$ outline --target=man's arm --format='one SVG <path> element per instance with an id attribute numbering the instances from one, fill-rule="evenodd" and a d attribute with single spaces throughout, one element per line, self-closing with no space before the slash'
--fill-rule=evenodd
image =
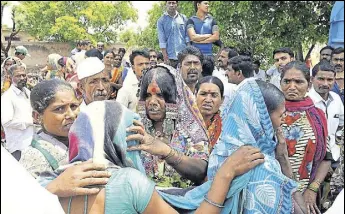
<path id="1" fill-rule="evenodd" d="M 129 106 L 129 98 L 128 100 L 129 92 L 125 89 L 127 88 L 122 87 L 118 92 L 118 94 L 116 100 L 116 101 L 120 103 L 128 108 Z"/>
<path id="2" fill-rule="evenodd" d="M 157 28 L 159 44 L 160 47 L 163 55 L 164 61 L 166 63 L 167 63 L 169 59 L 166 48 L 167 46 L 167 42 L 165 38 L 164 30 L 163 25 L 164 25 L 162 19 L 160 18 L 157 22 Z"/>
<path id="3" fill-rule="evenodd" d="M 219 28 L 215 20 L 213 18 L 211 26 L 212 28 L 212 36 L 207 39 L 200 42 L 200 43 L 204 44 L 213 43 L 219 40 L 220 36 L 219 35 Z"/>
<path id="4" fill-rule="evenodd" d="M 202 34 L 196 34 L 194 27 L 194 23 L 192 19 L 189 19 L 187 22 L 187 33 L 191 42 L 199 43 L 199 42 L 207 39 L 213 35 L 210 34 L 206 34 L 200 35 Z"/>
<path id="5" fill-rule="evenodd" d="M 25 130 L 28 126 L 34 125 L 33 124 L 23 121 L 23 119 L 15 118 L 14 117 L 14 110 L 13 105 L 11 100 L 6 96 L 1 98 L 1 122 L 3 126 L 3 127 L 21 130 Z"/>

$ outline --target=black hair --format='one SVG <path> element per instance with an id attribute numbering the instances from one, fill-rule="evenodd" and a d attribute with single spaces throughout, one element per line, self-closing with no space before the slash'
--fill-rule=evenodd
<path id="1" fill-rule="evenodd" d="M 79 44 L 81 45 L 79 46 L 84 46 L 89 44 L 87 41 L 83 40 L 82 41 L 81 40 Z"/>
<path id="2" fill-rule="evenodd" d="M 119 48 L 118 53 L 123 52 L 125 54 L 126 53 L 126 49 L 124 48 Z"/>
<path id="3" fill-rule="evenodd" d="M 14 64 L 10 66 L 7 71 L 12 78 L 14 74 L 14 70 L 15 71 L 21 68 L 25 70 L 25 67 L 23 65 L 19 64 Z"/>
<path id="4" fill-rule="evenodd" d="M 274 85 L 270 83 L 267 83 L 261 80 L 256 80 L 256 82 L 258 85 L 260 89 L 262 95 L 264 99 L 265 104 L 269 114 L 270 114 L 276 110 L 277 110 L 280 105 L 285 101 L 285 98 L 283 92 L 280 90 Z"/>
<path id="5" fill-rule="evenodd" d="M 340 47 L 337 48 L 332 51 L 331 57 L 332 56 L 333 58 L 333 55 L 338 54 L 344 53 L 344 48 Z"/>
<path id="6" fill-rule="evenodd" d="M 85 52 L 85 54 L 86 57 L 96 57 L 100 59 L 101 61 L 103 58 L 103 56 L 101 52 L 97 49 L 91 49 Z"/>
<path id="7" fill-rule="evenodd" d="M 334 48 L 330 46 L 327 46 L 323 47 L 320 51 L 320 55 L 321 53 L 321 52 L 328 49 L 332 51 L 334 50 Z"/>
<path id="8" fill-rule="evenodd" d="M 211 83 L 217 85 L 220 91 L 221 95 L 222 98 L 224 95 L 224 85 L 222 81 L 217 77 L 213 76 L 205 76 L 207 77 L 203 77 L 198 83 L 196 87 L 196 91 L 198 92 L 200 88 L 200 86 L 204 83 Z"/>
<path id="9" fill-rule="evenodd" d="M 163 53 L 162 52 L 158 52 L 157 56 L 157 60 L 161 60 L 164 61 Z"/>
<path id="10" fill-rule="evenodd" d="M 113 54 L 114 59 L 115 58 L 115 54 L 116 55 L 113 50 L 106 50 L 104 53 L 104 57 L 108 54 L 110 53 Z"/>
<path id="11" fill-rule="evenodd" d="M 130 62 L 133 66 L 134 64 L 134 60 L 137 56 L 141 56 L 148 59 L 150 58 L 149 53 L 148 51 L 144 50 L 134 50 L 130 56 Z M 120 53 L 120 50 L 119 51 Z"/>
<path id="12" fill-rule="evenodd" d="M 202 70 L 202 76 L 204 77 L 208 76 L 212 76 L 213 70 L 214 72 L 215 65 L 214 58 L 211 56 L 205 56 L 204 61 L 203 59 Z"/>
<path id="13" fill-rule="evenodd" d="M 58 79 L 53 79 L 49 80 L 45 80 L 37 84 L 32 90 L 30 94 L 30 100 L 32 108 L 40 114 L 44 114 L 43 113 L 50 104 L 54 101 L 57 91 L 63 89 L 67 89 L 73 91 L 75 96 L 76 96 L 75 92 L 73 88 L 68 82 Z"/>
<path id="14" fill-rule="evenodd" d="M 261 64 L 259 60 L 258 60 L 256 60 L 252 63 L 258 65 L 260 68 Z"/>
<path id="15" fill-rule="evenodd" d="M 151 52 L 155 52 L 157 55 L 158 52 L 157 51 L 153 49 L 149 49 L 148 52 L 150 53 Z"/>
<path id="16" fill-rule="evenodd" d="M 194 4 L 195 12 L 199 11 L 198 10 L 197 4 L 199 4 L 203 1 L 194 1 Z"/>
<path id="17" fill-rule="evenodd" d="M 280 53 L 286 53 L 290 55 L 290 57 L 294 58 L 294 54 L 292 50 L 291 49 L 287 47 L 282 47 L 284 48 L 279 48 L 274 50 L 273 53 L 273 58 L 275 54 Z"/>
<path id="18" fill-rule="evenodd" d="M 153 79 L 155 80 L 163 95 L 163 97 L 166 103 L 172 103 L 176 104 L 177 94 L 177 89 L 174 77 L 173 76 L 165 67 L 158 66 L 147 71 L 142 78 L 142 81 L 140 91 L 140 101 L 145 101 L 147 97 L 147 90 L 149 86 Z"/>
<path id="19" fill-rule="evenodd" d="M 252 77 L 254 75 L 253 64 L 251 58 L 247 56 L 240 56 L 242 55 L 231 58 L 228 62 L 228 66 L 230 66 L 231 65 L 234 71 L 237 72 L 242 72 L 242 75 L 246 78 Z"/>
<path id="20" fill-rule="evenodd" d="M 228 52 L 228 59 L 230 59 L 234 57 L 239 55 L 237 50 L 235 49 L 237 48 L 226 47 L 221 50 L 224 51 Z"/>
<path id="21" fill-rule="evenodd" d="M 321 60 L 317 65 L 316 64 L 312 70 L 312 76 L 315 77 L 319 71 L 325 71 L 334 73 L 335 76 L 336 74 L 336 72 L 334 68 L 330 63 L 330 62 L 324 59 L 325 60 Z"/>
<path id="22" fill-rule="evenodd" d="M 295 68 L 297 70 L 301 71 L 308 83 L 310 83 L 311 76 L 310 74 L 310 70 L 304 62 L 298 61 L 291 61 L 293 62 L 289 62 L 287 65 L 286 64 L 282 70 L 281 79 L 283 79 L 287 71 L 293 68 Z"/>
<path id="23" fill-rule="evenodd" d="M 198 57 L 201 63 L 203 63 L 204 59 L 204 56 L 199 49 L 193 46 L 188 46 L 180 52 L 179 53 L 177 57 L 178 59 L 178 61 L 181 65 L 183 61 L 188 55 L 193 55 Z"/>

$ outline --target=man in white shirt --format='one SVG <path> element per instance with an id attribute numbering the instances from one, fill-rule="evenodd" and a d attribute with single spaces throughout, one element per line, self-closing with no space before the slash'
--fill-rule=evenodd
<path id="1" fill-rule="evenodd" d="M 1 195 L 4 197 L 1 197 L 1 213 L 12 214 L 21 214 L 25 213 L 30 214 L 63 214 L 64 212 L 60 204 L 58 197 L 50 193 L 37 182 L 26 170 L 21 164 L 17 161 L 1 146 Z"/>
<path id="2" fill-rule="evenodd" d="M 335 71 L 333 67 L 328 61 L 323 60 L 313 68 L 312 76 L 312 80 L 313 86 L 309 93 L 309 96 L 313 101 L 316 107 L 317 107 L 324 111 L 327 119 L 328 125 L 328 132 L 330 139 L 330 147 L 334 161 L 338 161 L 340 154 L 340 147 L 336 145 L 336 135 L 337 131 L 341 130 L 344 125 L 344 107 L 339 95 L 331 91 L 332 88 L 335 82 Z"/>
<path id="3" fill-rule="evenodd" d="M 235 49 L 230 49 L 232 48 L 225 47 L 220 53 L 217 61 L 216 68 L 213 73 L 212 76 L 218 77 L 223 82 L 224 86 L 228 84 L 228 79 L 226 75 L 226 71 L 228 63 L 229 60 L 234 57 L 239 55 Z"/>
<path id="4" fill-rule="evenodd" d="M 8 72 L 12 79 L 12 84 L 10 88 L 1 96 L 1 122 L 5 132 L 6 138 L 6 146 L 9 152 L 13 154 L 16 158 L 20 157 L 20 152 L 31 144 L 32 139 L 34 132 L 33 120 L 32 115 L 32 108 L 30 102 L 30 91 L 26 87 L 27 80 L 27 76 L 26 71 L 24 67 L 20 65 L 14 65 L 9 68 Z"/>
<path id="5" fill-rule="evenodd" d="M 284 66 L 290 62 L 295 60 L 293 51 L 289 48 L 283 47 L 285 48 L 281 48 L 274 50 L 273 55 L 275 65 L 279 72 L 275 72 L 271 77 L 270 83 L 274 85 L 278 88 L 281 89 L 280 85 L 281 81 L 281 74 L 284 67 Z"/>
<path id="6" fill-rule="evenodd" d="M 108 100 L 111 92 L 110 87 L 110 78 L 109 73 L 104 71 L 105 66 L 99 58 L 95 57 L 89 57 L 82 61 L 77 68 L 77 74 L 80 81 L 80 88 L 83 94 L 83 102 L 80 107 L 81 111 L 87 105 L 94 101 L 99 101 Z"/>
<path id="7" fill-rule="evenodd" d="M 129 69 L 126 78 L 123 83 L 123 87 L 119 90 L 116 101 L 117 101 L 125 106 L 129 109 L 135 112 L 136 112 L 137 105 L 139 100 L 139 94 L 138 96 L 139 88 L 139 82 L 143 74 L 144 70 L 149 68 L 150 66 L 150 57 L 148 52 L 144 50 L 134 50 L 130 56 L 130 62 L 132 65 L 132 69 Z"/>
<path id="8" fill-rule="evenodd" d="M 254 78 L 259 79 L 266 82 L 266 72 L 264 70 L 260 69 L 261 64 L 259 60 L 255 60 L 257 61 L 254 61 L 253 65 L 254 69 L 253 67 L 254 71 Z"/>

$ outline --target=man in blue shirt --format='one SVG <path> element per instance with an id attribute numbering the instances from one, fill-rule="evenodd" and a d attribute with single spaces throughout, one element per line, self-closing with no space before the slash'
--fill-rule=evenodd
<path id="1" fill-rule="evenodd" d="M 212 56 L 212 44 L 219 40 L 219 30 L 218 26 L 216 22 L 211 15 L 209 15 L 209 1 L 194 1 L 196 12 L 197 10 L 196 16 L 191 17 L 187 22 L 187 32 L 190 40 L 195 47 L 199 48 L 202 53 L 207 56 Z"/>
<path id="2" fill-rule="evenodd" d="M 334 92 L 338 94 L 341 98 L 343 103 L 344 103 L 344 48 L 340 47 L 335 49 L 334 49 L 331 55 L 331 64 L 333 65 L 336 72 L 336 81 L 332 90 Z"/>
<path id="3" fill-rule="evenodd" d="M 187 19 L 185 15 L 178 13 L 177 9 L 178 1 L 166 1 L 167 10 L 160 18 L 157 22 L 159 45 L 163 54 L 164 60 L 165 63 L 172 66 L 172 67 L 176 68 L 178 63 L 177 58 L 178 53 L 185 49 L 188 41 L 188 37 L 186 31 L 186 25 Z"/>

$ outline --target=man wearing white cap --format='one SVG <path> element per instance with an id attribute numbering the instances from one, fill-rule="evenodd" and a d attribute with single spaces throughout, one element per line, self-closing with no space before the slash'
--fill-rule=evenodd
<path id="1" fill-rule="evenodd" d="M 105 65 L 96 57 L 89 57 L 84 60 L 78 65 L 77 70 L 78 79 L 80 80 L 80 88 L 83 94 L 83 102 L 80 108 L 82 108 L 94 101 L 99 101 L 106 100 L 109 98 L 111 90 L 110 89 L 110 78 L 108 73 L 104 71 Z"/>

